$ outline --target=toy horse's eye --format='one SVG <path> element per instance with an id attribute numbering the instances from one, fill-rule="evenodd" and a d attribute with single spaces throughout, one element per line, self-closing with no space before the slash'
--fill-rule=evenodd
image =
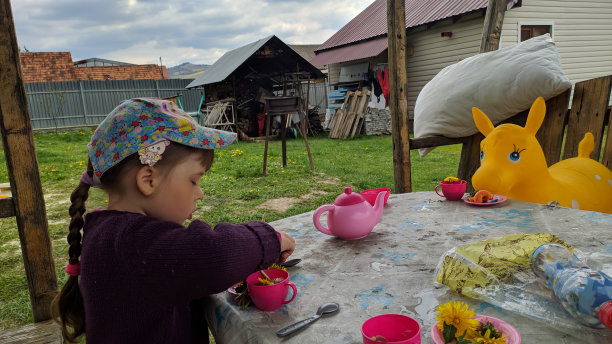
<path id="1" fill-rule="evenodd" d="M 485 155 L 484 151 L 481 151 L 480 156 L 480 161 L 482 161 L 483 160 Z"/>
<path id="2" fill-rule="evenodd" d="M 511 161 L 509 162 L 515 163 L 519 162 L 520 158 L 520 156 L 519 152 L 513 152 L 509 154 L 508 159 Z"/>
<path id="3" fill-rule="evenodd" d="M 514 146 L 514 150 L 508 156 L 509 161 L 513 163 L 517 163 L 519 162 L 521 157 L 520 154 L 525 149 L 521 150 L 517 149 L 516 146 L 512 145 Z"/>

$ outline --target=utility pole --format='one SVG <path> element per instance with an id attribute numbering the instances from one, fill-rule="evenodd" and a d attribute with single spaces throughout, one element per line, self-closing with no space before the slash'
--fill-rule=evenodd
<path id="1" fill-rule="evenodd" d="M 391 115 L 393 151 L 394 181 L 395 193 L 402 193 L 411 192 L 410 151 L 407 98 L 406 95 L 407 84 L 406 71 L 406 43 L 405 36 L 406 32 L 405 17 L 405 0 L 387 0 L 388 46 L 388 53 L 390 100 L 389 106 Z"/>

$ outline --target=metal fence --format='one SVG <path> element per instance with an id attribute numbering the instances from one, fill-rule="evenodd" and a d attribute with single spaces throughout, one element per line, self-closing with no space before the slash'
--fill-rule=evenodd
<path id="1" fill-rule="evenodd" d="M 327 90 L 326 83 L 310 83 L 310 91 L 306 90 L 306 84 L 301 84 L 301 88 L 300 92 L 304 95 L 308 94 L 309 102 L 309 106 L 317 106 L 319 109 L 319 113 L 325 113 L 325 109 L 327 108 Z"/>
<path id="2" fill-rule="evenodd" d="M 98 81 L 72 81 L 60 82 L 26 83 L 26 93 L 29 106 L 31 121 L 33 129 L 52 129 L 98 125 L 107 114 L 111 111 L 123 100 L 138 97 L 156 97 L 161 98 L 173 96 L 178 93 L 182 94 L 180 100 L 184 110 L 188 112 L 197 112 L 203 92 L 202 88 L 189 90 L 184 87 L 194 79 L 167 79 L 165 80 L 120 80 Z M 319 106 L 319 111 L 324 112 L 327 105 L 327 95 L 325 83 L 314 84 L 310 84 L 309 98 L 309 104 L 313 106 Z M 302 93 L 306 94 L 305 88 Z"/>
<path id="3" fill-rule="evenodd" d="M 183 88 L 194 79 L 167 79 L 165 80 L 119 80 L 97 81 L 74 81 L 60 82 L 26 83 L 26 93 L 29 106 L 31 121 L 33 129 L 43 129 L 86 126 L 95 126 L 123 100 L 138 97 L 156 97 L 160 98 L 169 97 L 181 93 L 181 103 L 186 112 L 197 112 L 203 90 L 188 90 Z"/>

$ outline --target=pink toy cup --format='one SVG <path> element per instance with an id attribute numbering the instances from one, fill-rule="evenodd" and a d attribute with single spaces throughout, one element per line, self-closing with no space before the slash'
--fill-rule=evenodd
<path id="1" fill-rule="evenodd" d="M 459 182 L 453 183 L 449 183 L 445 181 L 441 181 L 434 189 L 434 190 L 438 196 L 443 197 L 450 201 L 459 200 L 462 198 L 466 190 L 466 181 L 460 179 Z M 438 188 L 441 188 L 442 194 L 438 193 Z"/>
<path id="2" fill-rule="evenodd" d="M 286 271 L 279 269 L 268 269 L 263 271 L 273 280 L 279 280 L 279 282 L 272 285 L 260 285 L 257 278 L 265 278 L 260 271 L 255 272 L 248 276 L 246 280 L 248 292 L 250 297 L 253 302 L 260 310 L 268 312 L 278 310 L 282 305 L 292 302 L 297 294 L 297 289 L 295 285 L 289 281 L 289 275 Z M 289 300 L 286 300 L 289 288 L 290 286 L 293 290 L 293 294 Z"/>
<path id="3" fill-rule="evenodd" d="M 365 321 L 362 326 L 363 344 L 376 344 L 384 342 L 392 344 L 420 344 L 421 340 L 420 336 L 421 326 L 415 319 L 401 314 L 382 314 L 371 318 Z"/>

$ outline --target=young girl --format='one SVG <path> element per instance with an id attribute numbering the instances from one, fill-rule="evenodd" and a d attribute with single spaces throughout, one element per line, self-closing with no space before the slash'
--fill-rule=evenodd
<path id="1" fill-rule="evenodd" d="M 158 99 L 132 99 L 122 103 L 108 115 L 95 131 L 88 146 L 89 160 L 88 169 L 71 196 L 69 235 L 69 261 L 66 270 L 70 277 L 52 304 L 52 314 L 61 324 L 65 338 L 72 342 L 85 332 L 88 344 L 103 343 L 187 343 L 208 340 L 207 326 L 201 314 L 195 314 L 195 299 L 223 291 L 256 270 L 266 268 L 277 260 L 283 261 L 294 251 L 294 239 L 283 232 L 278 232 L 264 222 L 255 221 L 234 225 L 220 222 L 213 230 L 206 222 L 194 220 L 185 228 L 182 223 L 197 209 L 196 203 L 203 195 L 198 181 L 213 162 L 214 149 L 223 147 L 235 141 L 235 134 L 201 127 L 172 102 Z M 90 186 L 101 187 L 108 193 L 108 209 L 85 214 L 85 204 Z"/>

